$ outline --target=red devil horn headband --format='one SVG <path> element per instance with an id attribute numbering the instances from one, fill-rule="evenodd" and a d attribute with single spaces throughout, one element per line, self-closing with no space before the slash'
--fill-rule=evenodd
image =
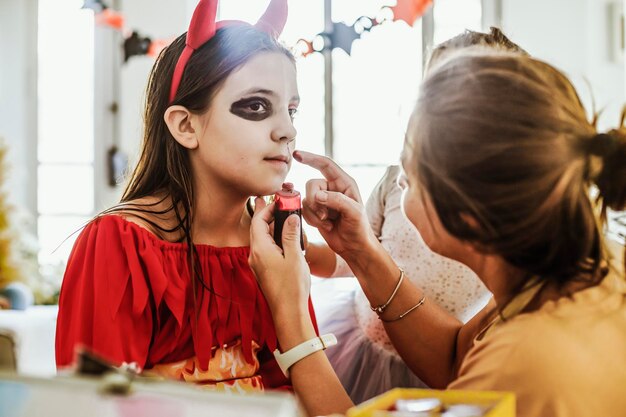
<path id="1" fill-rule="evenodd" d="M 194 51 L 204 44 L 213 37 L 217 29 L 232 24 L 245 24 L 244 22 L 231 20 L 216 22 L 217 6 L 219 0 L 200 0 L 193 14 L 186 37 L 186 45 L 178 60 L 173 74 L 170 92 L 169 102 L 172 103 L 175 97 L 186 65 Z M 287 19 L 288 9 L 287 0 L 271 0 L 265 12 L 259 20 L 254 26 L 260 30 L 269 33 L 272 37 L 277 37 L 281 34 Z"/>

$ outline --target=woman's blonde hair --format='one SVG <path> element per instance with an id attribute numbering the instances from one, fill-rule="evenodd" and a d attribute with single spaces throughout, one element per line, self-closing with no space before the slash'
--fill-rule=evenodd
<path id="1" fill-rule="evenodd" d="M 426 68 L 426 73 L 436 63 L 445 57 L 448 53 L 457 51 L 461 49 L 476 46 L 484 46 L 496 50 L 513 52 L 525 55 L 529 55 L 526 51 L 516 43 L 512 41 L 497 27 L 490 27 L 490 31 L 486 33 L 469 30 L 465 30 L 464 32 L 441 43 L 434 47 L 430 54 Z"/>
<path id="2" fill-rule="evenodd" d="M 600 213 L 608 208 L 623 210 L 626 205 L 626 130 L 622 127 L 598 134 L 594 122 L 589 122 L 584 108 L 573 86 L 563 74 L 548 64 L 523 54 L 502 52 L 480 47 L 455 51 L 435 64 L 423 82 L 414 117 L 413 147 L 417 178 L 430 196 L 443 225 L 452 235 L 475 244 L 487 252 L 498 254 L 511 264 L 546 281 L 563 284 L 573 279 L 598 281 L 606 274 L 601 230 L 594 205 L 589 196 L 589 186 L 594 183 L 599 191 Z M 468 216 L 477 224 L 468 224 Z"/>

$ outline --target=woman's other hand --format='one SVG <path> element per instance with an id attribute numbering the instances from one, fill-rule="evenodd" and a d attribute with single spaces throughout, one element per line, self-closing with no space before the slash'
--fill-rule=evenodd
<path id="1" fill-rule="evenodd" d="M 304 151 L 297 151 L 293 153 L 295 159 L 318 170 L 325 178 L 308 181 L 306 187 L 306 195 L 303 201 L 303 216 L 307 223 L 317 228 L 331 249 L 348 261 L 357 259 L 374 244 L 379 243 L 371 230 L 356 182 L 333 161 L 329 158 Z"/>
<path id="2" fill-rule="evenodd" d="M 283 227 L 283 251 L 276 245 L 270 233 L 270 224 L 273 219 L 274 204 L 266 206 L 262 199 L 257 199 L 251 226 L 250 256 L 249 261 L 272 312 L 281 352 L 285 352 L 306 341 L 317 337 L 308 310 L 308 300 L 310 289 L 310 279 L 309 270 L 300 246 L 300 229 L 299 218 L 296 214 L 288 217 Z M 353 405 L 334 372 L 325 354 L 320 350 L 296 362 L 289 370 L 294 389 L 308 414 L 312 416 L 327 415 L 338 412 L 344 413 Z"/>
<path id="3" fill-rule="evenodd" d="M 300 317 L 309 315 L 307 304 L 310 291 L 310 274 L 308 266 L 300 246 L 300 218 L 296 215 L 292 215 L 285 221 L 282 238 L 283 250 L 276 244 L 270 232 L 270 224 L 273 220 L 274 204 L 267 205 L 260 197 L 255 200 L 255 210 L 250 229 L 251 234 L 249 263 L 255 275 L 275 318 L 294 316 Z"/>

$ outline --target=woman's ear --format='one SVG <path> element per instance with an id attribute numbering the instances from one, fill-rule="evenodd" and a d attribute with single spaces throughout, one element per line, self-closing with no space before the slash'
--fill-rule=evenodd
<path id="1" fill-rule="evenodd" d="M 461 212 L 460 216 L 463 222 L 467 224 L 472 230 L 479 231 L 481 227 L 479 223 L 474 216 L 465 212 Z M 487 252 L 487 248 L 482 245 L 475 242 L 466 242 L 468 241 L 462 243 L 473 252 L 483 254 Z"/>
<path id="2" fill-rule="evenodd" d="M 193 115 L 188 109 L 183 106 L 177 105 L 169 106 L 164 115 L 164 119 L 170 132 L 174 138 L 179 144 L 188 149 L 194 149 L 198 147 L 198 142 L 196 133 L 191 121 Z"/>

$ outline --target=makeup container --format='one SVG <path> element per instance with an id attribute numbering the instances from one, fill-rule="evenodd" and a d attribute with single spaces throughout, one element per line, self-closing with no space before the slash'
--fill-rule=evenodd
<path id="1" fill-rule="evenodd" d="M 349 417 L 514 417 L 516 412 L 515 397 L 514 393 L 510 392 L 451 390 L 440 390 L 405 388 L 395 388 L 350 409 L 345 414 Z"/>
<path id="2" fill-rule="evenodd" d="M 300 245 L 302 250 L 304 250 L 304 245 L 302 231 L 302 224 L 301 211 L 302 205 L 300 193 L 294 189 L 294 185 L 291 183 L 284 183 L 282 189 L 274 195 L 274 201 L 275 205 L 274 220 L 274 239 L 277 245 L 282 248 L 282 233 L 284 223 L 289 216 L 296 213 L 300 218 Z"/>

